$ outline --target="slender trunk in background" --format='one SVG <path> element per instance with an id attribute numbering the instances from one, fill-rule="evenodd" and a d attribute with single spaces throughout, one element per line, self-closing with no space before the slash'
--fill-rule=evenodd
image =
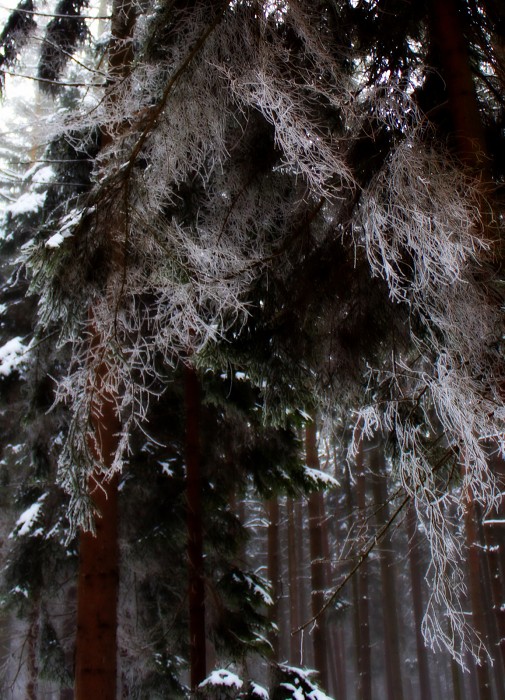
<path id="1" fill-rule="evenodd" d="M 328 644 L 327 649 L 327 662 L 328 666 L 329 680 L 333 694 L 337 696 L 339 700 L 345 700 L 346 692 L 345 670 L 343 666 L 342 655 L 342 647 L 340 641 L 341 635 L 339 634 L 340 630 L 336 628 L 335 624 L 327 625 Z M 334 583 L 334 578 L 331 555 L 325 501 L 323 493 L 319 493 L 319 506 L 321 525 L 321 531 L 323 551 L 325 586 L 326 590 L 332 590 Z"/>
<path id="2" fill-rule="evenodd" d="M 193 692 L 206 676 L 205 596 L 203 548 L 202 495 L 202 481 L 199 432 L 200 398 L 200 386 L 197 374 L 193 367 L 187 366 L 185 370 L 186 448 L 187 506 L 187 532 L 189 632 L 190 687 Z"/>
<path id="3" fill-rule="evenodd" d="M 500 637 L 497 622 L 497 618 L 494 613 L 493 606 L 493 595 L 490 568 L 490 553 L 487 548 L 482 521 L 482 510 L 477 503 L 474 503 L 479 552 L 481 579 L 481 592 L 484 602 L 483 606 L 486 625 L 487 635 L 489 642 L 488 650 L 492 657 L 493 661 L 488 672 L 494 676 L 495 700 L 505 700 L 505 683 L 504 672 L 500 650 Z"/>
<path id="4" fill-rule="evenodd" d="M 359 612 L 358 574 L 351 577 L 351 582 L 352 600 L 353 622 L 354 652 L 354 660 L 356 673 L 359 679 L 360 672 L 359 657 L 360 623 Z M 348 524 L 355 512 L 355 505 L 351 480 L 350 469 L 346 466 L 343 473 L 343 482 L 345 494 L 345 505 L 347 517 Z M 337 462 L 337 456 L 335 450 L 335 465 Z"/>
<path id="5" fill-rule="evenodd" d="M 327 658 L 327 640 L 326 617 L 325 613 L 319 614 L 324 605 L 326 588 L 325 565 L 321 506 L 321 493 L 311 493 L 308 499 L 309 535 L 311 570 L 311 585 L 312 589 L 311 604 L 312 616 L 318 616 L 312 631 L 314 655 L 314 665 L 319 674 L 321 687 L 328 692 L 329 680 Z M 317 449 L 316 428 L 315 420 L 306 425 L 305 433 L 306 439 L 306 460 L 309 467 L 316 470 L 320 468 Z"/>
<path id="6" fill-rule="evenodd" d="M 37 700 L 38 696 L 38 650 L 39 624 L 40 608 L 38 594 L 33 603 L 29 618 L 29 626 L 27 638 L 27 670 L 28 674 L 27 693 L 27 700 Z"/>
<path id="7" fill-rule="evenodd" d="M 398 602 L 396 592 L 396 570 L 391 549 L 392 545 L 390 536 L 387 532 L 378 548 L 381 576 L 382 603 L 384 631 L 384 652 L 386 671 L 387 697 L 391 700 L 403 700 L 403 693 L 401 673 L 402 662 L 400 651 L 400 640 L 398 618 Z M 389 520 L 390 514 L 386 484 L 386 478 L 382 445 L 378 444 L 370 448 L 370 466 L 373 473 L 372 482 L 372 488 L 378 529 L 382 528 Z"/>
<path id="8" fill-rule="evenodd" d="M 75 631 L 75 617 L 74 612 L 76 607 L 77 587 L 73 585 L 68 589 L 65 599 L 66 612 L 62 627 L 62 639 L 72 639 Z M 59 700 L 74 700 L 74 691 L 73 687 L 61 687 L 59 695 Z M 65 666 L 70 669 L 73 667 L 74 659 L 73 649 L 69 648 L 65 654 Z"/>
<path id="9" fill-rule="evenodd" d="M 498 633 L 500 654 L 503 668 L 505 669 L 505 604 L 505 585 L 504 581 L 505 571 L 505 509 L 503 501 L 499 508 L 492 509 L 485 519 L 482 525 L 486 547 L 485 554 L 489 570 L 490 586 L 492 591 L 493 609 Z M 505 461 L 496 455 L 491 462 L 493 472 L 499 481 L 502 492 L 505 487 Z"/>
<path id="10" fill-rule="evenodd" d="M 416 643 L 419 683 L 422 700 L 431 700 L 432 696 L 427 651 L 422 634 L 423 604 L 422 586 L 423 574 L 420 563 L 421 543 L 417 527 L 417 516 L 412 502 L 407 510 L 406 521 L 408 540 L 408 551 L 412 598 Z"/>
<path id="11" fill-rule="evenodd" d="M 299 564 L 297 556 L 296 538 L 301 534 L 296 532 L 295 521 L 294 503 L 292 498 L 287 498 L 288 552 L 289 599 L 290 605 L 290 663 L 295 666 L 301 667 L 303 654 L 301 649 L 302 639 L 300 633 L 294 634 L 294 631 L 299 628 L 301 623 L 299 603 L 300 596 L 299 585 Z"/>
<path id="12" fill-rule="evenodd" d="M 295 529 L 297 533 L 296 546 L 296 551 L 298 564 L 299 618 L 302 624 L 309 617 L 311 588 L 307 572 L 306 533 L 306 525 L 304 515 L 304 508 L 301 499 L 297 498 L 294 503 L 295 525 Z M 313 650 L 310 635 L 305 631 L 301 632 L 300 646 L 302 657 L 302 665 L 309 667 L 313 667 Z"/>
<path id="13" fill-rule="evenodd" d="M 369 611 L 369 584 L 368 561 L 364 559 L 359 568 L 357 574 L 358 620 L 358 696 L 359 700 L 372 700 L 371 673 L 371 657 Z M 362 531 L 366 532 L 366 480 L 363 453 L 363 446 L 361 442 L 356 459 L 356 482 L 358 517 Z"/>
<path id="14" fill-rule="evenodd" d="M 461 669 L 458 663 L 451 657 L 450 661 L 451 667 L 451 673 L 453 692 L 453 696 L 452 700 L 464 700 L 463 685 L 461 679 Z"/>
<path id="15" fill-rule="evenodd" d="M 467 557 L 468 567 L 469 588 L 472 611 L 473 626 L 476 632 L 483 641 L 487 642 L 485 614 L 484 610 L 483 591 L 481 583 L 481 570 L 477 528 L 475 520 L 475 510 L 473 501 L 469 499 L 466 505 L 465 516 L 465 528 L 468 551 Z M 479 700 L 492 700 L 493 693 L 491 688 L 489 666 L 486 654 L 483 651 L 480 655 L 479 662 L 476 666 L 476 672 L 479 691 Z"/>
<path id="16" fill-rule="evenodd" d="M 279 519 L 280 512 L 278 497 L 274 496 L 267 503 L 268 522 L 267 537 L 267 568 L 268 578 L 272 587 L 272 594 L 273 604 L 270 608 L 269 613 L 270 622 L 274 624 L 276 628 L 271 633 L 269 638 L 273 651 L 273 660 L 277 662 L 280 661 L 279 646 L 280 648 L 279 629 L 280 573 Z"/>

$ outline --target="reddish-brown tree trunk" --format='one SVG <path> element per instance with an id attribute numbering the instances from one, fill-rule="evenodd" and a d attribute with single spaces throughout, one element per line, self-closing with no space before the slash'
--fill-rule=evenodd
<path id="1" fill-rule="evenodd" d="M 441 61 L 457 148 L 462 159 L 477 172 L 486 170 L 484 133 L 480 117 L 469 59 L 467 41 L 464 35 L 457 0 L 432 0 L 433 29 Z"/>
<path id="2" fill-rule="evenodd" d="M 96 534 L 85 532 L 80 534 L 79 562 L 77 631 L 76 646 L 75 690 L 76 700 L 86 700 L 97 696 L 105 700 L 116 700 L 116 655 L 118 575 L 119 565 L 117 519 L 117 488 L 118 478 L 116 474 L 112 479 L 106 481 L 101 479 L 92 491 L 92 499 L 99 513 L 95 523 Z"/>
<path id="3" fill-rule="evenodd" d="M 491 561 L 491 555 L 487 547 L 482 522 L 482 511 L 478 504 L 474 504 L 475 515 L 479 550 L 479 554 L 481 578 L 481 593 L 483 600 L 484 615 L 489 643 L 488 651 L 491 653 L 493 660 L 488 671 L 494 676 L 495 700 L 505 700 L 505 683 L 504 672 L 500 650 L 500 636 L 497 623 L 498 619 L 494 612 L 492 582 L 490 569 Z"/>
<path id="4" fill-rule="evenodd" d="M 27 661 L 28 681 L 26 690 L 27 696 L 27 700 L 37 700 L 38 694 L 38 671 L 37 654 L 39 630 L 39 601 L 38 598 L 34 601 L 30 616 L 27 643 Z"/>
<path id="5" fill-rule="evenodd" d="M 402 685 L 399 628 L 397 611 L 398 605 L 396 594 L 395 568 L 391 550 L 391 539 L 387 533 L 379 546 L 379 557 L 381 576 L 381 583 L 384 630 L 384 655 L 386 670 L 387 697 L 391 700 L 403 700 L 403 690 Z M 389 519 L 389 509 L 385 479 L 385 473 L 380 444 L 370 448 L 370 466 L 374 474 L 372 482 L 378 529 L 382 528 Z"/>
<path id="6" fill-rule="evenodd" d="M 202 498 L 202 476 L 201 471 L 199 430 L 200 400 L 200 386 L 196 371 L 191 367 L 185 367 L 186 444 L 187 511 L 187 527 L 189 631 L 190 686 L 193 692 L 206 676 L 205 596 L 203 547 Z"/>
<path id="7" fill-rule="evenodd" d="M 321 499 L 321 493 L 311 493 L 308 502 L 310 558 L 311 562 L 311 584 L 312 588 L 311 605 L 312 615 L 317 617 L 312 631 L 314 655 L 314 665 L 319 674 L 321 686 L 327 691 L 328 687 L 327 640 L 326 617 L 321 611 L 324 605 L 326 588 L 324 550 L 322 526 Z M 316 424 L 312 421 L 306 425 L 306 459 L 308 467 L 319 470 L 319 460 L 317 451 Z"/>
<path id="8" fill-rule="evenodd" d="M 485 612 L 483 607 L 484 603 L 481 582 L 480 557 L 478 543 L 478 537 L 475 519 L 475 511 L 473 502 L 469 499 L 465 513 L 465 528 L 468 550 L 467 556 L 470 598 L 472 609 L 472 617 L 474 629 L 484 643 L 487 641 Z M 481 653 L 476 669 L 479 692 L 479 700 L 492 700 L 492 692 L 490 680 L 489 667 L 486 655 Z"/>
<path id="9" fill-rule="evenodd" d="M 280 587 L 280 557 L 279 534 L 279 518 L 280 514 L 278 496 L 273 496 L 267 503 L 268 524 L 267 533 L 267 574 L 272 587 L 272 596 L 273 604 L 270 608 L 269 613 L 269 619 L 275 626 L 269 636 L 269 640 L 272 646 L 273 652 L 273 659 L 278 662 L 280 658 L 279 617 Z"/>
<path id="10" fill-rule="evenodd" d="M 357 625 L 358 629 L 358 700 L 372 700 L 370 628 L 369 623 L 369 584 L 368 563 L 366 557 L 362 562 L 357 573 L 357 587 L 358 607 L 357 611 L 358 621 Z M 363 447 L 361 443 L 356 460 L 356 478 L 357 504 L 359 512 L 359 519 L 362 530 L 365 530 L 366 510 L 366 480 L 363 456 Z"/>
<path id="11" fill-rule="evenodd" d="M 360 673 L 359 652 L 360 629 L 359 606 L 358 579 L 358 575 L 354 575 L 351 579 L 352 602 L 353 620 L 353 627 L 352 631 L 354 640 L 354 661 L 357 675 L 359 680 Z M 355 500 L 353 492 L 349 468 L 346 467 L 343 474 L 343 482 L 345 493 L 345 506 L 347 513 L 347 519 L 349 520 L 355 512 Z M 337 463 L 337 455 L 335 450 L 335 463 Z"/>
<path id="12" fill-rule="evenodd" d="M 118 510 L 118 474 L 109 477 L 106 473 L 112 466 L 113 457 L 118 447 L 118 437 L 121 426 L 115 411 L 115 398 L 104 390 L 103 383 L 107 368 L 105 359 L 97 369 L 93 378 L 94 403 L 91 408 L 90 420 L 94 436 L 89 439 L 89 449 L 97 463 L 102 462 L 102 467 L 96 469 L 89 479 L 90 496 L 97 513 L 95 521 L 95 533 L 81 532 L 79 540 L 79 565 L 77 595 L 77 625 L 75 663 L 75 700 L 116 700 L 117 652 L 117 604 L 119 581 Z M 131 38 L 136 18 L 136 5 L 130 0 L 114 0 L 112 9 L 111 36 L 109 47 L 109 68 L 111 79 L 121 79 L 130 72 L 133 53 Z M 125 225 L 123 213 L 107 221 L 103 233 L 113 238 L 118 232 L 122 234 Z M 100 343 L 101 338 L 93 320 L 93 308 L 88 312 L 91 345 Z M 115 266 L 123 265 L 123 251 L 116 246 L 113 252 Z M 108 146 L 113 137 L 105 129 L 102 133 L 102 147 Z"/>
<path id="13" fill-rule="evenodd" d="M 453 700 L 463 700 L 464 697 L 463 692 L 463 685 L 461 679 L 461 669 L 458 663 L 457 663 L 452 657 L 450 661 L 451 667 L 451 676 L 453 692 Z"/>
<path id="14" fill-rule="evenodd" d="M 89 485 L 91 497 L 97 512 L 95 523 L 95 533 L 81 532 L 79 547 L 79 568 L 77 594 L 77 617 L 75 691 L 76 700 L 88 700 L 95 697 L 104 700 L 115 700 L 117 667 L 116 662 L 117 605 L 119 574 L 118 519 L 118 474 L 109 479 L 95 470 Z M 105 469 L 110 469 L 117 446 L 120 424 L 111 398 L 103 395 L 101 383 L 106 368 L 102 366 L 96 374 L 96 403 L 92 408 L 91 417 L 96 443 L 90 439 L 90 448 L 97 460 L 101 456 Z"/>
<path id="15" fill-rule="evenodd" d="M 459 156 L 480 182 L 482 194 L 481 211 L 486 236 L 491 239 L 492 218 L 488 212 L 488 204 L 483 200 L 490 181 L 485 139 L 469 58 L 468 40 L 464 33 L 463 16 L 457 9 L 463 10 L 463 3 L 456 0 L 433 0 L 432 5 L 433 30 L 441 62 L 442 72 L 447 91 L 449 108 Z M 474 625 L 477 633 L 485 640 L 486 622 L 485 602 L 483 599 L 481 559 L 478 547 L 478 533 L 475 520 L 476 515 L 474 505 L 470 495 L 465 516 L 465 526 L 468 548 L 469 587 Z M 483 654 L 476 668 L 476 672 L 481 700 L 492 697 L 487 659 Z"/>
<path id="16" fill-rule="evenodd" d="M 328 636 L 327 657 L 328 672 L 333 694 L 337 696 L 339 700 L 345 700 L 346 694 L 346 689 L 345 670 L 343 666 L 341 637 L 340 630 L 336 629 L 335 625 L 328 626 L 327 632 Z M 324 564 L 324 575 L 326 588 L 331 590 L 334 580 L 327 520 L 325 501 L 323 494 L 321 492 L 320 497 L 319 506 L 321 525 L 321 530 Z"/>
<path id="17" fill-rule="evenodd" d="M 294 503 L 292 498 L 287 498 L 288 557 L 289 594 L 290 612 L 290 663 L 296 666 L 302 666 L 302 654 L 300 633 L 295 634 L 295 630 L 297 630 L 302 622 L 300 614 L 299 601 L 300 603 L 299 578 L 299 565 L 297 554 L 296 540 L 300 533 L 297 533 L 295 525 Z"/>
<path id="18" fill-rule="evenodd" d="M 417 527 L 417 520 L 415 510 L 412 503 L 407 512 L 406 521 L 409 545 L 408 553 L 411 584 L 416 642 L 419 682 L 422 700 L 431 700 L 432 696 L 429 671 L 427 652 L 422 633 L 423 604 L 422 587 L 422 581 L 423 575 L 420 564 L 420 539 Z"/>
<path id="19" fill-rule="evenodd" d="M 486 558 L 489 570 L 490 585 L 492 590 L 493 608 L 499 639 L 499 648 L 502 661 L 502 668 L 505 668 L 505 585 L 504 581 L 505 571 L 505 509 L 503 503 L 497 508 L 493 509 L 486 517 L 483 523 L 483 529 L 486 547 Z M 493 472 L 498 479 L 502 490 L 505 488 L 505 460 L 495 456 L 491 461 Z"/>
<path id="20" fill-rule="evenodd" d="M 310 603 L 311 589 L 307 566 L 306 526 L 303 503 L 299 497 L 294 503 L 295 527 L 298 534 L 296 541 L 296 549 L 298 564 L 298 579 L 300 620 L 302 624 L 307 616 L 310 609 Z M 300 644 L 302 659 L 302 665 L 313 667 L 313 647 L 309 634 L 301 632 L 301 637 Z"/>

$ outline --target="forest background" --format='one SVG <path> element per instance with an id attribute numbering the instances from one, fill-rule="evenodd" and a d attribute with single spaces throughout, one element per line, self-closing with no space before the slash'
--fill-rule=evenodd
<path id="1" fill-rule="evenodd" d="M 22 0 L 6 19 L 0 40 L 3 100 L 9 110 L 1 145 L 2 201 L 0 368 L 1 397 L 2 679 L 5 698 L 236 698 L 284 700 L 440 698 L 502 700 L 505 696 L 505 557 L 503 547 L 504 408 L 502 239 L 504 166 L 505 11 L 498 0 L 217 1 L 188 0 L 36 3 Z"/>

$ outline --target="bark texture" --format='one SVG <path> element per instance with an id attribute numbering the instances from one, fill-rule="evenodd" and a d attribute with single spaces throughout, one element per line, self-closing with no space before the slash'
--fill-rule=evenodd
<path id="1" fill-rule="evenodd" d="M 371 659 L 369 609 L 369 584 L 368 561 L 364 558 L 357 572 L 357 595 L 358 599 L 357 616 L 358 644 L 358 700 L 372 700 Z M 366 480 L 363 456 L 363 447 L 361 444 L 356 460 L 356 481 L 358 516 L 363 532 L 366 528 Z"/>
<path id="2" fill-rule="evenodd" d="M 267 568 L 268 578 L 271 583 L 273 604 L 270 608 L 269 613 L 269 620 L 275 625 L 275 629 L 269 634 L 269 640 L 272 646 L 274 660 L 279 662 L 280 658 L 279 617 L 279 610 L 280 592 L 279 588 L 280 578 L 280 560 L 279 527 L 280 511 L 278 497 L 274 496 L 267 504 L 268 519 L 267 540 Z"/>
<path id="3" fill-rule="evenodd" d="M 312 588 L 311 607 L 313 616 L 318 616 L 313 631 L 314 665 L 319 674 L 322 689 L 328 690 L 329 679 L 327 657 L 327 648 L 328 644 L 325 613 L 319 614 L 324 605 L 326 586 L 325 566 L 321 503 L 321 493 L 312 493 L 308 500 L 309 534 L 311 569 L 311 580 Z M 306 425 L 306 452 L 307 464 L 310 468 L 319 469 L 319 461 L 317 449 L 316 424 L 312 421 Z"/>
<path id="4" fill-rule="evenodd" d="M 194 691 L 206 676 L 205 594 L 203 549 L 202 496 L 202 482 L 199 435 L 200 393 L 199 381 L 195 370 L 188 366 L 185 371 L 186 433 L 187 506 L 188 558 L 189 637 L 190 641 L 190 688 Z"/>
<path id="5" fill-rule="evenodd" d="M 392 700 L 404 700 L 401 671 L 402 664 L 400 650 L 400 628 L 398 618 L 398 602 L 396 594 L 395 566 L 392 550 L 391 538 L 388 532 L 383 539 L 379 547 L 379 557 L 381 576 L 382 603 L 384 624 L 384 658 L 386 666 L 386 673 L 387 695 Z M 388 522 L 390 516 L 382 450 L 380 445 L 376 445 L 370 448 L 370 463 L 371 469 L 374 474 L 372 485 L 375 504 L 377 524 L 379 530 Z"/>
<path id="6" fill-rule="evenodd" d="M 411 504 L 407 512 L 406 521 L 409 545 L 408 553 L 411 584 L 415 631 L 419 681 L 422 700 L 431 700 L 432 696 L 427 651 L 422 633 L 423 605 L 422 582 L 423 574 L 420 562 L 421 549 L 420 548 L 420 539 L 417 527 L 417 519 L 414 507 Z"/>

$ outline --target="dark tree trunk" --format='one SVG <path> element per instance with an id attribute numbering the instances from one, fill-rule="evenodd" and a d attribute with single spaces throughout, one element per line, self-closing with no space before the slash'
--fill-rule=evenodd
<path id="1" fill-rule="evenodd" d="M 290 663 L 296 666 L 301 666 L 303 656 L 301 647 L 302 641 L 300 637 L 300 633 L 293 634 L 299 627 L 302 621 L 300 613 L 299 566 L 297 555 L 296 539 L 301 535 L 296 531 L 294 507 L 294 503 L 292 498 L 287 498 L 288 552 L 289 599 L 290 605 Z"/>
<path id="2" fill-rule="evenodd" d="M 359 678 L 360 674 L 359 651 L 360 629 L 359 604 L 358 579 L 358 575 L 353 575 L 351 581 L 352 600 L 353 622 L 353 627 L 352 631 L 354 644 L 354 660 L 357 677 Z M 343 481 L 345 492 L 345 505 L 347 513 L 347 519 L 349 520 L 355 512 L 355 500 L 353 497 L 353 492 L 350 471 L 346 466 L 343 476 Z M 335 453 L 335 463 L 337 463 L 337 456 Z"/>
<path id="3" fill-rule="evenodd" d="M 391 700 L 403 700 L 403 693 L 401 671 L 400 640 L 398 618 L 398 601 L 396 595 L 395 567 L 391 549 L 391 538 L 387 533 L 379 546 L 379 557 L 381 576 L 382 603 L 384 626 L 384 654 L 386 670 L 387 697 Z M 377 523 L 378 529 L 382 528 L 389 519 L 389 509 L 382 452 L 380 445 L 370 447 L 370 465 L 373 473 L 372 488 L 374 496 Z"/>
<path id="4" fill-rule="evenodd" d="M 102 462 L 102 466 L 94 471 L 89 481 L 91 499 L 96 510 L 95 533 L 81 532 L 79 540 L 79 567 L 77 593 L 77 626 L 75 660 L 75 700 L 97 699 L 116 700 L 117 652 L 117 603 L 119 582 L 118 509 L 118 475 L 108 476 L 105 472 L 111 468 L 121 426 L 115 410 L 115 399 L 104 390 L 103 384 L 107 371 L 106 359 L 95 371 L 93 390 L 95 398 L 90 417 L 93 435 L 89 440 L 89 449 L 98 464 Z M 109 47 L 109 67 L 111 79 L 121 80 L 129 73 L 133 52 L 131 39 L 136 17 L 136 7 L 130 0 L 114 0 L 112 9 L 111 36 Z M 124 213 L 104 222 L 104 236 L 113 236 L 124 229 Z M 100 334 L 94 325 L 92 307 L 89 311 L 89 329 L 92 345 L 100 343 Z M 123 263 L 123 251 L 113 244 L 114 264 L 120 267 Z M 111 135 L 104 130 L 102 134 L 102 148 L 111 142 Z"/>
<path id="5" fill-rule="evenodd" d="M 459 156 L 479 181 L 482 192 L 481 213 L 486 236 L 491 239 L 492 218 L 485 200 L 486 189 L 490 180 L 483 125 L 481 120 L 469 58 L 469 43 L 464 31 L 463 14 L 458 9 L 464 10 L 463 3 L 456 0 L 432 0 L 433 32 L 441 62 L 442 73 L 446 86 L 450 113 Z M 479 541 L 475 518 L 475 509 L 470 493 L 465 516 L 465 526 L 468 548 L 469 585 L 475 631 L 485 640 L 486 636 L 486 615 L 483 598 L 481 559 L 478 547 Z M 480 699 L 485 700 L 492 697 L 489 668 L 487 659 L 483 653 L 479 663 L 476 667 L 476 673 Z"/>
<path id="6" fill-rule="evenodd" d="M 39 621 L 39 614 L 40 610 L 38 597 L 33 602 L 33 604 L 29 619 L 29 625 L 27 641 L 27 669 L 28 673 L 27 694 L 27 700 L 37 700 L 38 694 L 38 665 L 37 661 L 38 653 Z"/>
<path id="7" fill-rule="evenodd" d="M 371 657 L 369 611 L 369 585 L 368 562 L 366 558 L 362 562 L 357 572 L 358 622 L 358 630 L 359 634 L 358 641 L 358 700 L 371 700 L 372 696 L 371 675 Z M 359 520 L 362 530 L 366 530 L 366 480 L 363 457 L 363 447 L 361 443 L 356 460 L 356 477 L 357 503 L 359 511 Z"/>
<path id="8" fill-rule="evenodd" d="M 295 526 L 298 536 L 296 540 L 296 549 L 298 564 L 298 579 L 300 620 L 302 624 L 309 614 L 311 589 L 307 571 L 306 528 L 303 503 L 299 497 L 294 504 Z M 313 646 L 309 635 L 305 633 L 301 635 L 300 645 L 303 665 L 313 667 Z"/>
<path id="9" fill-rule="evenodd" d="M 95 519 L 95 532 L 81 532 L 79 546 L 79 567 L 77 593 L 77 619 L 75 689 L 76 700 L 88 700 L 95 697 L 105 700 L 116 700 L 117 650 L 117 604 L 119 580 L 118 513 L 118 475 L 108 476 L 97 469 L 90 479 L 89 490 L 97 515 Z M 102 460 L 105 471 L 111 468 L 117 447 L 121 425 L 115 410 L 115 404 L 102 385 L 108 369 L 104 363 L 97 368 L 94 381 L 95 391 L 95 402 L 91 409 L 91 420 L 94 438 L 89 438 L 89 449 L 98 463 Z"/>
<path id="10" fill-rule="evenodd" d="M 95 523 L 96 534 L 85 532 L 80 534 L 78 587 L 75 686 L 75 700 L 87 700 L 96 696 L 106 700 L 116 700 L 116 660 L 117 606 L 119 572 L 118 529 L 117 515 L 118 487 L 118 478 L 116 474 L 111 480 L 101 479 L 92 492 L 92 499 L 99 513 Z"/>
<path id="11" fill-rule="evenodd" d="M 453 700 L 463 700 L 464 696 L 463 693 L 463 685 L 461 679 L 461 669 L 458 663 L 452 658 L 451 658 L 450 662 L 451 666 L 451 675 L 453 691 Z"/>
<path id="12" fill-rule="evenodd" d="M 505 604 L 505 586 L 504 582 L 505 570 L 505 509 L 503 503 L 497 508 L 493 509 L 486 517 L 483 523 L 483 529 L 486 548 L 486 558 L 489 571 L 490 586 L 492 591 L 493 607 L 499 641 L 499 649 L 502 662 L 502 668 L 505 668 Z M 505 460 L 495 456 L 491 461 L 493 472 L 499 480 L 502 491 L 505 487 L 504 471 L 505 467 Z"/>
<path id="13" fill-rule="evenodd" d="M 482 522 L 482 511 L 478 504 L 474 504 L 478 542 L 479 546 L 479 554 L 481 578 L 481 585 L 484 613 L 489 644 L 488 649 L 493 658 L 493 662 L 490 668 L 490 675 L 493 674 L 495 685 L 495 696 L 496 700 L 505 700 L 505 681 L 500 650 L 500 636 L 497 623 L 498 619 L 494 613 L 492 583 L 490 568 L 491 561 L 490 558 L 492 555 L 487 547 Z"/>
<path id="14" fill-rule="evenodd" d="M 321 493 L 311 493 L 308 499 L 309 531 L 310 556 L 311 564 L 311 584 L 312 588 L 311 605 L 312 615 L 317 617 L 312 633 L 314 654 L 314 665 L 319 674 L 321 686 L 327 691 L 328 687 L 327 640 L 326 617 L 324 613 L 320 614 L 324 605 L 326 588 L 324 549 L 322 525 L 321 498 Z M 319 460 L 317 451 L 316 430 L 316 423 L 312 421 L 306 425 L 306 456 L 307 464 L 310 468 L 319 469 Z"/>
<path id="15" fill-rule="evenodd" d="M 199 437 L 200 387 L 196 371 L 191 367 L 185 367 L 186 444 L 187 506 L 187 519 L 188 583 L 190 684 L 193 692 L 206 676 L 205 596 L 203 547 L 202 498 L 202 480 Z"/>
<path id="16" fill-rule="evenodd" d="M 473 626 L 476 632 L 483 641 L 487 642 L 486 627 L 486 622 L 481 581 L 480 555 L 479 550 L 478 536 L 475 518 L 475 510 L 473 502 L 469 499 L 465 513 L 465 527 L 468 550 L 467 558 L 468 564 L 469 588 L 472 611 Z M 492 693 L 488 661 L 485 653 L 481 653 L 476 669 L 479 692 L 479 700 L 492 700 Z"/>
<path id="17" fill-rule="evenodd" d="M 280 626 L 279 613 L 280 591 L 280 558 L 279 535 L 279 506 L 278 497 L 274 496 L 267 504 L 268 519 L 269 521 L 267 532 L 267 550 L 268 548 L 267 560 L 268 578 L 272 587 L 272 594 L 273 604 L 270 609 L 269 613 L 270 621 L 276 625 L 277 630 L 271 632 L 269 639 L 273 650 L 273 659 L 278 662 L 280 659 L 280 643 L 279 632 Z"/>
<path id="18" fill-rule="evenodd" d="M 327 660 L 329 679 L 333 693 L 338 697 L 338 700 L 345 700 L 346 694 L 346 690 L 345 671 L 343 667 L 341 637 L 338 630 L 334 624 L 327 626 L 328 643 L 327 650 Z M 319 507 L 320 512 L 322 543 L 324 556 L 324 575 L 326 588 L 332 590 L 334 578 L 331 555 L 325 501 L 324 496 L 321 492 Z"/>
<path id="19" fill-rule="evenodd" d="M 469 59 L 467 41 L 464 34 L 457 0 L 432 0 L 432 12 L 434 36 L 441 61 L 457 148 L 462 159 L 478 173 L 486 169 L 484 134 L 479 112 Z"/>
<path id="20" fill-rule="evenodd" d="M 417 520 L 415 510 L 411 503 L 407 513 L 406 520 L 409 545 L 408 553 L 412 594 L 418 668 L 419 684 L 421 692 L 421 696 L 423 700 L 431 700 L 432 696 L 427 652 L 422 633 L 423 604 L 422 587 L 423 574 L 420 563 L 420 557 L 421 551 L 419 534 L 417 528 Z"/>

